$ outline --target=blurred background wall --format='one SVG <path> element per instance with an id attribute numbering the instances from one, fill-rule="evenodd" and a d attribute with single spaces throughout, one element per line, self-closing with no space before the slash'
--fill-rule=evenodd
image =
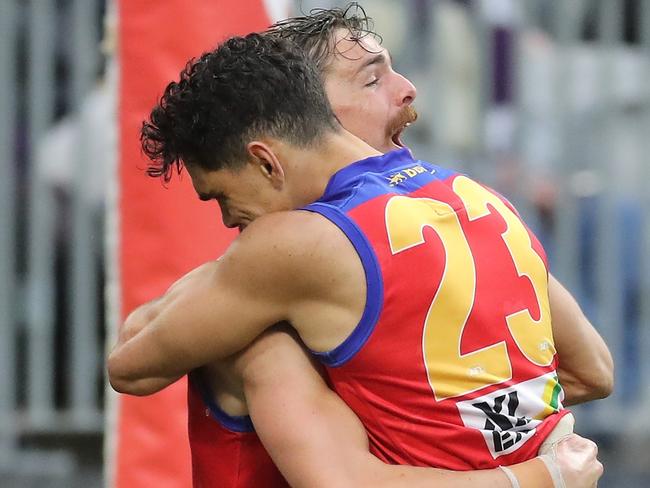
<path id="1" fill-rule="evenodd" d="M 417 84 L 419 120 L 404 137 L 416 156 L 461 170 L 495 187 L 513 201 L 541 238 L 549 254 L 552 272 L 569 287 L 608 343 L 616 360 L 616 390 L 609 399 L 575 409 L 578 432 L 598 440 L 607 472 L 601 487 L 650 487 L 650 191 L 650 47 L 650 0 L 367 0 L 362 2 L 393 57 L 395 68 Z M 105 276 L 115 272 L 104 265 L 106 242 L 115 237 L 104 230 L 117 144 L 115 123 L 117 74 L 110 56 L 114 48 L 114 8 L 103 0 L 0 0 L 0 12 L 0 196 L 0 486 L 101 486 L 104 415 L 105 293 Z M 295 1 L 295 12 L 347 3 L 339 1 Z"/>

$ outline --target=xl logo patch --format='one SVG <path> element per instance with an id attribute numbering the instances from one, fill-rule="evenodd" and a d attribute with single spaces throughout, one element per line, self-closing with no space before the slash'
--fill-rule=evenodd
<path id="1" fill-rule="evenodd" d="M 492 403 L 488 401 L 480 401 L 471 404 L 485 415 L 485 422 L 482 430 L 494 457 L 514 451 L 528 439 L 536 431 L 530 424 L 534 421 L 526 417 L 516 415 L 519 404 L 518 392 L 514 391 L 508 394 L 496 397 Z M 491 435 L 491 439 L 486 438 Z"/>
<path id="2" fill-rule="evenodd" d="M 516 388 L 512 387 L 502 389 L 474 399 L 458 402 L 457 406 L 462 419 L 465 426 L 479 430 L 483 436 L 493 458 L 512 453 L 518 449 L 534 435 L 543 418 L 554 411 L 545 401 L 545 392 L 553 389 L 546 386 L 555 381 L 555 376 L 549 374 L 518 384 Z"/>

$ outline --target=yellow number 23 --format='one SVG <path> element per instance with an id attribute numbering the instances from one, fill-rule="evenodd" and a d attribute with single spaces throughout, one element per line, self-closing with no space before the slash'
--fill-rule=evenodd
<path id="1" fill-rule="evenodd" d="M 447 203 L 432 199 L 395 196 L 386 205 L 386 225 L 392 253 L 396 254 L 425 243 L 423 229 L 430 226 L 439 237 L 445 250 L 445 265 L 440 284 L 427 313 L 423 335 L 423 351 L 430 385 L 437 400 L 459 396 L 512 378 L 512 367 L 505 340 L 467 353 L 461 352 L 461 342 L 468 318 L 474 305 L 476 289 L 476 267 L 473 255 L 455 210 Z M 531 282 L 540 312 L 539 320 L 534 320 L 528 309 L 520 310 L 505 317 L 510 332 L 517 346 L 528 360 L 539 366 L 548 366 L 552 361 L 555 351 L 552 336 L 547 287 L 547 271 L 543 261 L 533 248 L 526 228 L 516 214 L 495 195 L 477 183 L 460 175 L 453 181 L 453 189 L 463 203 L 471 222 L 490 215 L 488 204 L 505 220 L 506 229 L 501 236 L 511 256 L 519 276 L 527 276 Z"/>

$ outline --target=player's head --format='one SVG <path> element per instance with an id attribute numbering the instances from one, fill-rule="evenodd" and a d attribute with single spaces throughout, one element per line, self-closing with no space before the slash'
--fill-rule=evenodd
<path id="1" fill-rule="evenodd" d="M 323 77 L 326 91 L 335 114 L 345 128 L 378 150 L 386 152 L 402 146 L 400 135 L 404 128 L 416 119 L 417 115 L 411 105 L 416 95 L 416 89 L 410 81 L 392 69 L 389 53 L 381 45 L 381 37 L 372 30 L 371 20 L 357 3 L 352 3 L 345 8 L 319 9 L 312 10 L 308 16 L 290 18 L 279 22 L 266 31 L 267 35 L 290 39 L 303 48 L 312 61 L 317 65 Z"/>
<path id="2" fill-rule="evenodd" d="M 319 75 L 302 51 L 287 40 L 252 34 L 242 37 L 232 37 L 212 51 L 205 53 L 197 60 L 191 60 L 180 74 L 180 80 L 169 83 L 157 106 L 152 110 L 149 120 L 143 123 L 141 138 L 143 150 L 153 161 L 147 172 L 151 176 L 161 176 L 168 182 L 174 168 L 180 170 L 181 165 L 197 166 L 209 171 L 242 167 L 251 156 L 248 146 L 250 141 L 267 136 L 284 140 L 301 148 L 317 143 L 325 132 L 338 129 L 338 125 L 325 95 Z"/>
<path id="3" fill-rule="evenodd" d="M 254 34 L 230 38 L 213 51 L 204 54 L 197 60 L 191 61 L 181 73 L 179 81 L 170 83 L 147 121 L 142 124 L 141 139 L 143 151 L 153 161 L 147 171 L 150 176 L 162 176 L 167 182 L 175 170 L 180 171 L 185 164 L 200 198 L 219 200 L 225 224 L 231 226 L 244 225 L 262 213 L 286 208 L 280 185 L 272 179 L 284 177 L 273 149 L 279 144 L 300 148 L 318 147 L 328 133 L 338 131 L 340 127 L 327 100 L 319 73 L 303 52 L 288 40 Z M 237 212 L 248 215 L 232 215 Z"/>

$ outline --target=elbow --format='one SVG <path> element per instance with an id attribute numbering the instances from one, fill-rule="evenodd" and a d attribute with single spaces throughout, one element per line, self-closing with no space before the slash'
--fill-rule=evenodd
<path id="1" fill-rule="evenodd" d="M 614 389 L 614 364 L 613 359 L 609 350 L 606 350 L 597 369 L 598 373 L 598 377 L 592 386 L 595 397 L 596 398 L 602 399 L 610 396 Z"/>
<path id="2" fill-rule="evenodd" d="M 603 399 L 609 397 L 612 393 L 614 389 L 614 366 L 611 356 L 606 357 L 601 362 L 593 367 L 591 376 L 584 380 L 583 386 L 587 393 L 587 396 L 592 400 Z"/>
<path id="3" fill-rule="evenodd" d="M 151 395 L 160 391 L 160 388 L 153 387 L 144 382 L 137 380 L 131 380 L 109 375 L 109 382 L 112 388 L 118 393 L 136 396 L 146 396 Z"/>
<path id="4" fill-rule="evenodd" d="M 611 356 L 608 354 L 603 356 L 600 360 L 594 361 L 588 369 L 580 371 L 558 369 L 559 378 L 565 392 L 565 399 L 562 404 L 569 406 L 595 400 L 607 398 L 613 392 L 614 386 L 614 368 Z"/>
<path id="5" fill-rule="evenodd" d="M 603 399 L 609 397 L 612 393 L 614 389 L 614 382 L 612 377 L 612 380 L 608 383 L 597 390 L 598 397 L 596 398 Z"/>
<path id="6" fill-rule="evenodd" d="M 107 367 L 108 377 L 110 385 L 116 392 L 136 396 L 147 396 L 158 392 L 180 379 L 181 375 L 168 377 L 164 376 L 156 377 L 143 376 L 136 371 L 128 369 L 128 365 L 125 365 L 119 355 L 115 351 L 108 357 Z"/>
<path id="7" fill-rule="evenodd" d="M 589 385 L 592 395 L 593 399 L 603 399 L 608 397 L 612 394 L 614 387 L 614 379 L 613 368 L 604 371 L 601 377 L 595 380 Z"/>
<path id="8" fill-rule="evenodd" d="M 114 390 L 119 393 L 137 396 L 145 396 L 156 392 L 147 387 L 147 384 L 140 379 L 132 377 L 124 366 L 117 353 L 113 352 L 109 357 L 107 363 L 107 370 L 109 383 Z"/>
<path id="9" fill-rule="evenodd" d="M 580 403 L 607 398 L 613 392 L 614 384 L 613 378 L 605 378 L 603 377 L 580 381 L 580 384 L 576 384 L 572 390 L 574 394 L 571 399 L 567 398 L 569 402 L 567 405 Z"/>
<path id="10" fill-rule="evenodd" d="M 113 390 L 118 393 L 131 395 L 138 396 L 145 396 L 146 392 L 142 392 L 137 388 L 135 383 L 109 374 L 109 382 Z"/>
<path id="11" fill-rule="evenodd" d="M 109 377 L 109 382 L 114 391 L 118 392 L 118 393 L 136 396 L 145 396 L 150 394 L 154 392 L 149 392 L 137 387 L 137 382 L 133 382 L 126 380 L 118 378 L 113 377 Z"/>
<path id="12" fill-rule="evenodd" d="M 122 366 L 119 359 L 119 355 L 114 352 L 110 354 L 110 355 L 107 361 L 107 373 L 109 382 L 112 388 L 118 393 L 133 394 L 133 382 L 128 380 L 128 378 L 122 370 Z"/>

